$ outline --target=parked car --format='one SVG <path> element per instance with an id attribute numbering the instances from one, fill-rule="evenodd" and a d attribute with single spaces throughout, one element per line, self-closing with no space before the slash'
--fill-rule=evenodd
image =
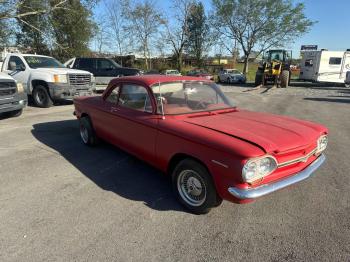
<path id="1" fill-rule="evenodd" d="M 211 81 L 194 77 L 154 76 L 123 77 L 115 79 L 111 82 L 102 96 L 75 98 L 75 114 L 79 120 L 81 140 L 87 145 L 95 145 L 100 138 L 121 148 L 156 167 L 171 176 L 174 190 L 180 202 L 191 211 L 198 214 L 209 212 L 210 208 L 219 206 L 223 199 L 237 203 L 245 203 L 301 181 L 311 176 L 325 160 L 323 153 L 327 145 L 327 128 L 318 124 L 283 116 L 241 110 L 229 100 L 216 84 Z"/>
<path id="2" fill-rule="evenodd" d="M 39 55 L 30 54 L 10 53 L 6 57 L 1 71 L 10 75 L 19 82 L 23 84 L 25 90 L 28 95 L 32 96 L 34 104 L 39 107 L 46 108 L 52 106 L 55 101 L 67 99 L 71 99 L 76 96 L 83 96 L 92 94 L 94 87 L 94 83 L 92 74 L 86 71 L 69 69 L 52 57 Z"/>
<path id="3" fill-rule="evenodd" d="M 239 83 L 241 84 L 246 83 L 246 78 L 244 74 L 235 69 L 223 69 L 225 70 L 221 70 L 218 75 L 218 80 L 219 82 L 230 83 Z"/>
<path id="4" fill-rule="evenodd" d="M 114 78 L 123 76 L 140 75 L 142 72 L 138 69 L 133 68 L 123 67 L 117 63 L 113 60 L 108 58 L 93 58 L 82 57 L 78 58 L 73 58 L 67 61 L 65 65 L 70 68 L 79 69 L 88 71 L 94 75 L 96 83 L 96 91 L 101 91 L 105 90 L 109 82 Z"/>
<path id="5" fill-rule="evenodd" d="M 164 71 L 164 75 L 177 76 L 181 76 L 181 73 L 177 70 L 169 69 L 171 70 L 166 70 Z"/>
<path id="6" fill-rule="evenodd" d="M 6 114 L 10 116 L 16 117 L 21 115 L 24 107 L 27 105 L 27 96 L 24 89 L 22 84 L 17 82 L 10 76 L 6 74 L 0 72 L 0 114 Z"/>
<path id="7" fill-rule="evenodd" d="M 204 78 L 210 80 L 214 81 L 214 76 L 208 73 L 206 70 L 202 69 L 196 69 L 189 71 L 187 74 L 187 76 L 191 76 Z"/>

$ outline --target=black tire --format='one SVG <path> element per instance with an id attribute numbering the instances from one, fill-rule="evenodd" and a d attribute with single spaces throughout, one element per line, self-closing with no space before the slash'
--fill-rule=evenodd
<path id="1" fill-rule="evenodd" d="M 290 72 L 287 70 L 283 70 L 281 74 L 280 79 L 281 86 L 282 88 L 286 88 L 289 87 L 290 76 Z"/>
<path id="2" fill-rule="evenodd" d="M 205 167 L 201 164 L 194 160 L 190 159 L 184 159 L 177 165 L 173 172 L 172 177 L 172 181 L 173 189 L 180 203 L 191 212 L 195 214 L 205 214 L 209 212 L 211 208 L 219 206 L 221 204 L 222 200 L 217 194 L 212 178 Z"/>
<path id="3" fill-rule="evenodd" d="M 259 86 L 259 85 L 263 84 L 263 74 L 259 72 L 257 72 L 255 78 L 255 86 Z"/>
<path id="4" fill-rule="evenodd" d="M 33 101 L 36 106 L 42 108 L 48 108 L 52 106 L 53 104 L 53 102 L 50 96 L 47 88 L 41 85 L 38 85 L 34 87 L 32 97 L 33 97 Z"/>
<path id="5" fill-rule="evenodd" d="M 18 117 L 22 115 L 23 109 L 19 109 L 21 110 L 17 110 L 9 112 L 8 111 L 8 115 L 11 117 Z"/>
<path id="6" fill-rule="evenodd" d="M 86 117 L 81 117 L 79 120 L 79 125 L 80 135 L 82 140 L 85 145 L 92 146 L 96 146 L 98 143 L 98 139 L 93 128 L 92 122 L 91 121 L 89 117 L 85 116 Z"/>

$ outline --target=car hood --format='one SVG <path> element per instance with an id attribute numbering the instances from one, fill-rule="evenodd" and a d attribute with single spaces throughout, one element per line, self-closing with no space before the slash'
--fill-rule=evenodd
<path id="1" fill-rule="evenodd" d="M 36 70 L 43 72 L 54 74 L 90 74 L 91 76 L 91 73 L 87 71 L 74 69 L 66 68 L 36 68 Z"/>
<path id="2" fill-rule="evenodd" d="M 5 73 L 0 72 L 0 81 L 3 80 L 10 80 L 15 81 L 11 76 Z"/>
<path id="3" fill-rule="evenodd" d="M 237 111 L 235 112 L 188 118 L 184 120 L 185 122 L 213 130 L 251 143 L 261 148 L 268 153 L 276 153 L 299 149 L 315 144 L 318 138 L 322 133 L 327 132 L 327 129 L 320 125 L 309 122 L 283 116 L 274 115 L 265 113 L 261 113 L 246 111 Z"/>

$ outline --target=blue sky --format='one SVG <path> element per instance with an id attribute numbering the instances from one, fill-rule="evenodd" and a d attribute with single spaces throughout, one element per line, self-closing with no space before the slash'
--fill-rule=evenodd
<path id="1" fill-rule="evenodd" d="M 327 0 L 306 0 L 297 2 L 304 2 L 306 16 L 313 21 L 319 21 L 312 27 L 311 31 L 295 41 L 294 43 L 286 44 L 286 48 L 292 49 L 294 58 L 299 56 L 300 46 L 306 44 L 313 44 L 318 45 L 319 49 L 324 48 L 331 50 L 343 50 L 350 49 L 350 20 L 348 14 L 350 7 L 350 0 L 335 0 L 331 1 Z M 155 0 L 163 10 L 168 10 L 172 2 L 171 0 Z M 207 11 L 209 11 L 211 4 L 211 0 L 202 0 Z M 99 14 L 101 11 L 101 4 L 96 7 L 95 14 Z"/>

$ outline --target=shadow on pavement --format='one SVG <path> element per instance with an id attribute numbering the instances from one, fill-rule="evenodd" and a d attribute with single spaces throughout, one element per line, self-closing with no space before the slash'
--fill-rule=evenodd
<path id="1" fill-rule="evenodd" d="M 328 102 L 345 103 L 349 103 L 350 105 L 350 98 L 343 97 L 345 98 L 304 98 L 304 100 L 314 101 L 323 102 Z"/>
<path id="2" fill-rule="evenodd" d="M 62 121 L 43 123 L 33 125 L 32 133 L 35 138 L 47 146 L 56 151 L 79 170 L 83 174 L 101 188 L 115 193 L 122 197 L 135 201 L 142 201 L 147 206 L 153 209 L 161 211 L 172 210 L 186 212 L 178 202 L 172 192 L 172 188 L 169 178 L 159 171 L 125 152 L 111 145 L 104 143 L 92 148 L 84 145 L 80 139 L 78 125 L 76 120 Z"/>

